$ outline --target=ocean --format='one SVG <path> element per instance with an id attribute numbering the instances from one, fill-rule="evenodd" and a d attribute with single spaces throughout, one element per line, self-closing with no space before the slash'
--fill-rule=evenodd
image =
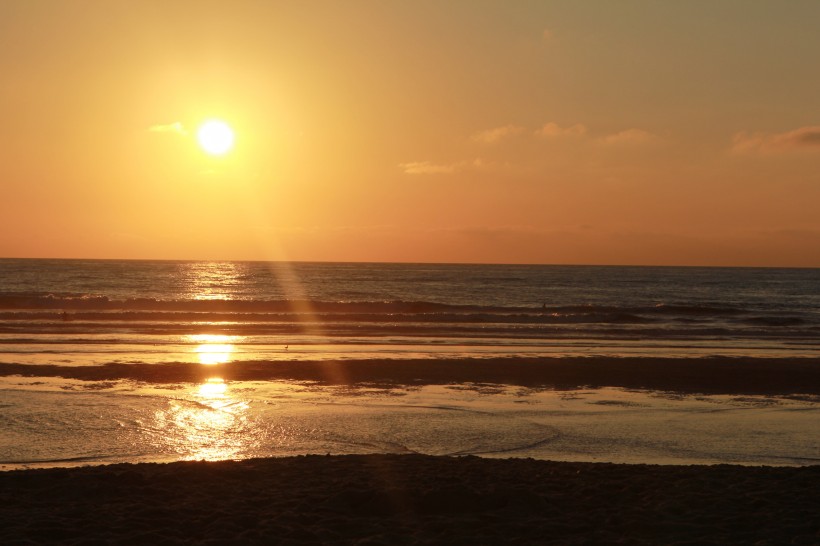
<path id="1" fill-rule="evenodd" d="M 773 362 L 816 362 L 820 353 L 820 269 L 412 264 L 1 259 L 0 266 L 0 468 L 193 459 L 241 458 L 309 453 L 401 452 L 637 462 L 732 462 L 746 464 L 812 464 L 820 458 L 816 397 L 686 395 L 608 388 L 563 390 L 527 388 L 521 385 L 412 381 L 387 387 L 366 381 L 325 381 L 273 373 L 285 364 L 348 361 L 386 367 L 421 361 L 469 367 L 478 360 L 503 366 L 512 359 L 608 359 L 612 361 L 734 359 Z M 254 371 L 243 379 L 226 379 L 231 370 Z"/>

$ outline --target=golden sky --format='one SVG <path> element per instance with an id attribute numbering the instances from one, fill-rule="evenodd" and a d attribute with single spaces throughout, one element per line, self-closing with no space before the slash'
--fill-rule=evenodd
<path id="1" fill-rule="evenodd" d="M 812 0 L 621 1 L 601 0 L 298 1 L 2 0 L 0 10 L 0 257 L 34 257 L 618 264 L 820 266 L 820 31 L 820 2 Z M 207 119 L 223 119 L 235 132 L 234 148 L 224 156 L 210 156 L 197 145 L 196 128 Z"/>

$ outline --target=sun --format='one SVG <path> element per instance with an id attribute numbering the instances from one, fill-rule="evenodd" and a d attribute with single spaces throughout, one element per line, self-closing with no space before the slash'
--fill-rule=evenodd
<path id="1" fill-rule="evenodd" d="M 228 124 L 220 120 L 213 119 L 205 122 L 199 127 L 197 134 L 198 141 L 202 149 L 209 154 L 220 156 L 225 154 L 232 149 L 234 142 L 234 132 Z"/>

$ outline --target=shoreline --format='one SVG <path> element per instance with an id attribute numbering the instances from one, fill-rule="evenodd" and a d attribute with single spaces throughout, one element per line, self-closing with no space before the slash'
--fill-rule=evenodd
<path id="1" fill-rule="evenodd" d="M 0 376 L 57 377 L 87 381 L 131 380 L 152 383 L 202 382 L 216 375 L 226 381 L 309 381 L 324 385 L 376 385 L 382 387 L 482 383 L 561 390 L 612 387 L 685 393 L 808 396 L 820 395 L 820 360 L 813 358 L 753 358 L 731 357 L 665 358 L 653 357 L 593 357 L 410 359 L 320 360 L 275 360 L 241 361 L 210 365 L 189 362 L 145 363 L 110 363 L 99 366 L 65 366 L 50 364 L 39 365 L 0 363 Z"/>
<path id="2" fill-rule="evenodd" d="M 492 459 L 411 455 L 364 455 L 330 456 L 307 456 L 239 461 L 118 464 L 106 466 L 7 471 L 0 474 L 0 542 L 7 544 L 83 543 L 96 541 L 169 544 L 219 542 L 304 544 L 332 543 L 403 544 L 434 543 L 469 544 L 515 543 L 526 544 L 571 544 L 627 542 L 637 544 L 696 543 L 700 544 L 815 543 L 820 537 L 820 467 L 665 466 L 554 462 L 525 459 Z"/>

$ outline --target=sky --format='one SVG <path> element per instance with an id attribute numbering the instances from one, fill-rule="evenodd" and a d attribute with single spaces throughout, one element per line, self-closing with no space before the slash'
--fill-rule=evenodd
<path id="1" fill-rule="evenodd" d="M 676 265 L 820 267 L 820 31 L 820 2 L 812 0 L 613 1 L 609 0 L 290 1 L 2 0 L 0 18 L 0 257 Z M 224 156 L 211 156 L 197 143 L 196 129 L 208 119 L 224 120 L 234 131 L 234 147 Z"/>

